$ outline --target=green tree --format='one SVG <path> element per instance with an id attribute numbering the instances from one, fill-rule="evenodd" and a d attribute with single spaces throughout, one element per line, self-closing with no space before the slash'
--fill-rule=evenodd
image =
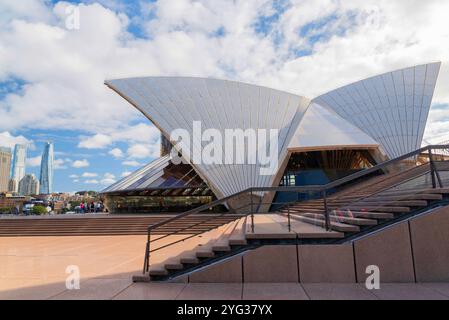
<path id="1" fill-rule="evenodd" d="M 33 214 L 40 215 L 46 214 L 47 213 L 47 209 L 44 206 L 36 205 L 34 206 L 33 206 L 32 210 Z"/>

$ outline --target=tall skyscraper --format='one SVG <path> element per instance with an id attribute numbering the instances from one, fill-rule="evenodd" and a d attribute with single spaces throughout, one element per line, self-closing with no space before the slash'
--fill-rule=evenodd
<path id="1" fill-rule="evenodd" d="M 11 150 L 10 148 L 0 147 L 0 192 L 7 192 L 8 190 L 9 179 L 10 175 L 11 165 Z"/>
<path id="2" fill-rule="evenodd" d="M 13 160 L 12 173 L 12 179 L 16 180 L 16 184 L 12 186 L 16 188 L 15 189 L 9 191 L 13 191 L 17 192 L 18 190 L 18 185 L 19 183 L 25 175 L 26 167 L 26 157 L 27 149 L 26 145 L 16 144 L 14 150 Z"/>
<path id="3" fill-rule="evenodd" d="M 34 195 L 39 194 L 39 182 L 35 176 L 34 174 L 27 174 L 22 178 L 19 183 L 19 194 L 22 195 Z"/>
<path id="4" fill-rule="evenodd" d="M 54 154 L 54 148 L 52 142 L 47 142 L 44 148 L 44 152 L 43 152 L 41 161 L 40 180 L 40 194 L 49 194 L 53 192 L 53 176 Z"/>

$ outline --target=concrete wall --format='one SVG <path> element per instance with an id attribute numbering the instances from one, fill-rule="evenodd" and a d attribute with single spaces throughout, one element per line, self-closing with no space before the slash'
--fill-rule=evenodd
<path id="1" fill-rule="evenodd" d="M 365 282 L 369 274 L 365 272 L 369 265 L 379 266 L 381 282 L 449 282 L 449 206 L 448 206 L 394 225 L 349 244 L 339 245 L 274 245 L 264 246 L 200 270 L 189 276 L 189 282 L 261 282 L 346 283 Z"/>

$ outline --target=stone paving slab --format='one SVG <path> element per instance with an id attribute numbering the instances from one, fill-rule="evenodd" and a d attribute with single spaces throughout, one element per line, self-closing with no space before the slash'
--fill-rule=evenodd
<path id="1" fill-rule="evenodd" d="M 411 283 L 413 284 L 405 283 L 389 283 L 387 284 L 381 284 L 380 289 L 378 290 L 374 290 L 371 292 L 380 299 L 385 300 L 448 300 L 449 297 L 442 294 L 438 291 L 429 287 L 419 284 Z"/>
<path id="2" fill-rule="evenodd" d="M 301 284 L 311 300 L 376 300 L 377 298 L 373 293 L 365 288 L 361 285 L 357 284 L 329 284 L 316 283 L 312 284 Z"/>
<path id="3" fill-rule="evenodd" d="M 139 236 L 114 236 L 110 237 L 41 237 L 5 238 L 0 241 L 0 299 L 165 299 L 184 299 L 189 300 L 212 299 L 299 299 L 419 299 L 449 299 L 449 283 L 389 283 L 381 284 L 381 290 L 367 290 L 363 284 L 300 284 L 296 282 L 282 283 L 236 283 L 232 284 L 210 283 L 131 283 L 131 275 L 141 273 L 142 256 L 145 237 Z M 66 266 L 72 264 L 79 265 L 81 274 L 81 289 L 70 291 L 65 288 Z"/>
<path id="4" fill-rule="evenodd" d="M 245 300 L 309 300 L 309 298 L 302 286 L 298 283 L 244 283 L 243 288 L 243 294 L 242 298 Z"/>
<path id="5" fill-rule="evenodd" d="M 219 284 L 215 283 L 190 283 L 184 287 L 184 288 L 177 298 L 177 300 L 241 300 L 242 296 L 242 283 L 223 283 Z"/>

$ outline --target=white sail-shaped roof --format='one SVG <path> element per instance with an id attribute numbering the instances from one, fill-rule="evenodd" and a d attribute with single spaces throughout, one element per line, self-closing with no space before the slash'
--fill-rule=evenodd
<path id="1" fill-rule="evenodd" d="M 288 150 L 292 152 L 298 152 L 312 150 L 325 150 L 345 148 L 362 148 L 367 149 L 379 147 L 379 143 L 361 130 L 344 119 L 331 110 L 327 109 L 316 103 L 311 103 L 289 144 Z"/>
<path id="2" fill-rule="evenodd" d="M 437 62 L 408 68 L 387 73 L 350 84 L 317 97 L 313 101 L 333 110 L 342 117 L 362 130 L 380 143 L 390 159 L 415 150 L 420 147 L 441 63 Z"/>
<path id="3" fill-rule="evenodd" d="M 150 119 L 168 139 L 174 129 L 185 129 L 192 135 L 194 121 L 201 121 L 203 131 L 210 128 L 217 129 L 224 135 L 226 129 L 279 129 L 278 150 L 278 157 L 280 162 L 286 157 L 288 144 L 311 100 L 300 96 L 268 88 L 231 81 L 199 78 L 175 77 L 147 77 L 114 80 L 106 81 L 106 84 L 126 99 Z M 206 181 L 218 197 L 228 196 L 251 187 L 272 186 L 275 175 L 260 175 L 261 166 L 257 160 L 256 164 L 191 164 L 202 178 Z M 201 152 L 200 146 L 193 143 L 192 153 Z"/>

